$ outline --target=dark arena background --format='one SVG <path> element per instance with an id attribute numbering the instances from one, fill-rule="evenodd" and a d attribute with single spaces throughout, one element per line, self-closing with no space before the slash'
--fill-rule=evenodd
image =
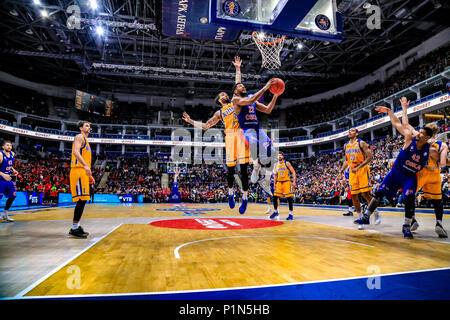
<path id="1" fill-rule="evenodd" d="M 197 300 L 171 309 L 173 317 L 207 317 L 206 300 L 235 301 L 233 309 L 216 303 L 214 316 L 244 314 L 275 318 L 274 300 L 448 300 L 450 296 L 450 244 L 447 234 L 449 230 L 450 186 L 448 161 L 450 94 L 450 2 L 442 0 L 163 0 L 3 0 L 0 5 L 0 132 L 2 144 L 0 175 L 0 298 L 6 303 L 42 300 Z"/>

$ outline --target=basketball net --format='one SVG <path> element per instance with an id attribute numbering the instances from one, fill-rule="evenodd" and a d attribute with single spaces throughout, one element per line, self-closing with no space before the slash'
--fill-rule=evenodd
<path id="1" fill-rule="evenodd" d="M 268 34 L 261 32 L 254 31 L 252 34 L 252 37 L 258 48 L 262 56 L 262 67 L 268 69 L 277 69 L 281 67 L 280 55 L 286 36 Z"/>

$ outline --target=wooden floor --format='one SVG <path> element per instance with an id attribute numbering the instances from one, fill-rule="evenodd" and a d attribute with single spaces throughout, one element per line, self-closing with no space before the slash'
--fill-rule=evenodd
<path id="1" fill-rule="evenodd" d="M 295 221 L 286 221 L 287 207 L 282 205 L 280 225 L 246 229 L 183 229 L 184 221 L 179 222 L 179 228 L 165 228 L 151 222 L 166 220 L 187 219 L 199 222 L 213 219 L 239 225 L 238 219 L 251 218 L 263 223 L 268 221 L 265 205 L 250 204 L 245 215 L 239 215 L 237 208 L 230 210 L 227 205 L 206 204 L 198 205 L 111 205 L 93 204 L 86 207 L 81 225 L 91 234 L 87 240 L 66 238 L 74 208 L 56 208 L 17 212 L 13 216 L 15 223 L 0 223 L 0 297 L 61 295 L 108 294 L 211 289 L 269 285 L 348 278 L 371 275 L 374 269 L 383 274 L 450 267 L 450 241 L 437 238 L 434 229 L 434 214 L 417 213 L 420 226 L 412 240 L 403 239 L 401 232 L 403 214 L 399 212 L 382 212 L 382 224 L 369 226 L 364 230 L 358 230 L 353 223 L 354 217 L 343 217 L 344 209 L 301 207 L 294 207 Z M 450 226 L 444 218 L 444 227 L 449 230 Z"/>

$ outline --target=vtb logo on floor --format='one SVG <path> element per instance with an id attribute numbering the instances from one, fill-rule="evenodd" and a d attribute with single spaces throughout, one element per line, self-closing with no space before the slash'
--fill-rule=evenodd
<path id="1" fill-rule="evenodd" d="M 176 205 L 172 208 L 156 209 L 158 211 L 176 211 L 183 212 L 182 216 L 197 216 L 200 214 L 206 214 L 206 212 L 214 211 L 218 211 L 222 209 L 210 208 L 206 208 L 190 207 L 183 205 Z"/>
<path id="2" fill-rule="evenodd" d="M 160 227 L 180 229 L 216 230 L 226 230 L 247 229 L 271 227 L 277 226 L 283 224 L 283 222 L 264 219 L 229 218 L 196 218 L 194 219 L 177 219 L 154 221 L 149 225 Z"/>

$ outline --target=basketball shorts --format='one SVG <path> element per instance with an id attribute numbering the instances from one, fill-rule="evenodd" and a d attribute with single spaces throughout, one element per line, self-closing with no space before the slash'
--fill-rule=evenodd
<path id="1" fill-rule="evenodd" d="M 16 190 L 15 185 L 13 181 L 7 181 L 2 179 L 1 181 L 0 179 L 0 200 L 3 196 L 3 195 L 7 198 L 15 197 L 16 195 Z"/>
<path id="2" fill-rule="evenodd" d="M 229 167 L 235 166 L 239 162 L 240 164 L 244 164 L 249 163 L 250 157 L 250 153 L 241 129 L 237 130 L 227 130 L 225 137 L 226 161 L 226 165 Z"/>
<path id="3" fill-rule="evenodd" d="M 415 194 L 417 189 L 417 179 L 416 175 L 406 174 L 400 170 L 394 167 L 386 176 L 383 180 L 378 191 L 382 192 L 391 202 L 396 195 L 398 191 L 401 187 L 403 196 L 405 197 L 412 194 Z"/>
<path id="4" fill-rule="evenodd" d="M 72 196 L 72 202 L 76 202 L 79 200 L 86 200 L 86 201 L 90 200 L 90 193 L 89 178 L 84 168 L 71 168 L 70 173 L 70 185 Z"/>
<path id="5" fill-rule="evenodd" d="M 372 188 L 370 177 L 370 168 L 367 164 L 366 166 L 360 169 L 355 173 L 354 174 L 350 168 L 349 179 L 349 183 L 352 196 L 353 195 L 366 192 L 370 192 Z"/>
<path id="6" fill-rule="evenodd" d="M 440 173 L 439 171 L 423 169 L 417 173 L 417 190 L 423 188 L 425 198 L 430 198 L 436 200 L 442 199 L 442 195 L 441 186 L 442 182 Z"/>
<path id="7" fill-rule="evenodd" d="M 283 194 L 287 199 L 287 197 L 291 197 L 293 196 L 291 188 L 291 181 L 289 180 L 285 181 L 277 181 L 274 195 L 278 197 L 283 197 Z"/>
<path id="8" fill-rule="evenodd" d="M 266 134 L 262 128 L 250 128 L 248 129 L 244 129 L 243 132 L 247 146 L 250 151 L 250 156 L 253 160 L 258 159 L 262 160 L 263 164 L 269 164 L 267 162 L 271 157 L 275 157 L 275 151 L 273 147 L 272 141 Z"/>

